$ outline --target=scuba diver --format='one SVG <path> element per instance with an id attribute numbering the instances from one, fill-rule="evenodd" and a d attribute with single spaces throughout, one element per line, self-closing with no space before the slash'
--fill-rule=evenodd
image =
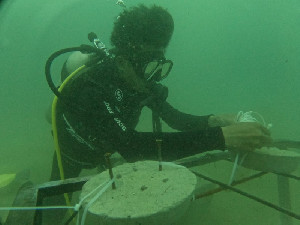
<path id="1" fill-rule="evenodd" d="M 209 115 L 199 116 L 187 114 L 179 111 L 170 105 L 167 100 L 169 90 L 159 82 L 168 76 L 174 63 L 165 57 L 165 53 L 174 29 L 173 19 L 169 12 L 163 8 L 158 6 L 147 7 L 143 5 L 126 9 L 116 19 L 111 36 L 112 49 L 107 50 L 95 36 L 90 37 L 99 48 L 95 52 L 77 51 L 68 58 L 63 67 L 61 76 L 63 83 L 59 91 L 54 91 L 58 97 L 53 113 L 57 139 L 60 150 L 60 159 L 63 170 L 64 178 L 78 177 L 82 169 L 89 169 L 105 164 L 104 154 L 117 152 L 129 162 L 140 160 L 157 160 L 158 151 L 157 140 L 161 140 L 162 157 L 164 161 L 170 161 L 211 150 L 229 150 L 249 151 L 262 147 L 271 142 L 269 130 L 258 123 L 237 123 L 235 117 L 230 115 Z M 153 132 L 139 132 L 135 130 L 143 107 L 147 107 L 152 110 Z M 60 168 L 55 151 L 53 162 L 51 180 L 61 180 Z M 162 132 L 160 120 L 161 119 L 178 132 Z M 63 198 L 57 199 L 55 204 L 61 205 L 65 203 Z M 85 65 L 83 69 L 75 70 L 83 65 Z"/>

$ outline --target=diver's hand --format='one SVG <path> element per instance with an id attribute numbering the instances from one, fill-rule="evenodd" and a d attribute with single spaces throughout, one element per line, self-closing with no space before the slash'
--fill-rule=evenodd
<path id="1" fill-rule="evenodd" d="M 228 150 L 243 151 L 251 151 L 257 148 L 260 148 L 264 146 L 268 146 L 271 142 L 271 139 L 269 130 L 258 123 L 254 122 L 243 122 L 241 123 L 237 123 L 229 126 L 223 127 L 222 128 L 223 133 L 225 140 L 225 144 L 228 149 Z"/>
<path id="2" fill-rule="evenodd" d="M 214 115 L 210 116 L 208 120 L 208 124 L 210 127 L 214 127 L 218 126 L 223 127 L 235 124 L 236 122 L 237 124 L 236 115 L 232 114 L 222 114 L 220 115 Z"/>
<path id="3" fill-rule="evenodd" d="M 146 100 L 141 103 L 144 105 L 146 105 L 152 109 L 158 109 L 166 100 L 168 96 L 168 89 L 167 87 L 160 84 L 155 84 L 149 88 L 149 96 Z"/>

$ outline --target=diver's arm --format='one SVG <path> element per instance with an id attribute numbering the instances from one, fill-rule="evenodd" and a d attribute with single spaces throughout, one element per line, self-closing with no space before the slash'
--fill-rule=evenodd
<path id="1" fill-rule="evenodd" d="M 212 150 L 224 150 L 226 149 L 236 151 L 246 152 L 261 148 L 261 147 L 270 145 L 272 141 L 269 130 L 258 123 L 248 122 L 241 123 L 238 123 L 224 127 L 215 127 L 202 130 L 186 132 L 170 132 L 172 133 L 165 132 L 158 134 L 153 133 L 133 132 L 123 133 L 123 137 L 115 141 L 119 144 L 118 151 L 129 161 L 145 159 L 157 159 L 157 150 L 156 139 L 162 140 L 162 151 L 163 159 L 169 161 Z"/>
<path id="2" fill-rule="evenodd" d="M 111 118 L 110 124 L 107 128 L 106 133 L 100 136 L 105 137 L 105 140 L 109 140 L 114 145 L 113 149 L 117 151 L 129 162 L 139 160 L 153 160 L 157 159 L 157 154 L 158 156 L 156 139 L 162 140 L 162 150 L 163 160 L 170 161 L 194 155 L 199 153 L 217 149 L 220 150 L 225 150 L 225 142 L 221 127 L 210 128 L 203 130 L 184 132 L 163 132 L 159 134 L 151 132 L 138 132 L 129 128 L 124 129 L 113 120 Z M 107 119 L 104 123 L 108 123 Z"/>
<path id="3" fill-rule="evenodd" d="M 223 134 L 221 128 L 217 127 L 218 128 L 211 128 L 206 130 L 202 130 L 187 132 L 164 132 L 159 135 L 149 132 L 150 133 L 136 132 L 132 137 L 132 143 L 129 145 L 125 145 L 120 148 L 120 153 L 124 152 L 126 158 L 130 161 L 131 158 L 135 159 L 135 158 L 140 156 L 139 160 L 140 159 L 157 159 L 158 153 L 158 149 L 156 139 L 162 140 L 161 147 L 162 145 L 162 152 L 163 160 L 170 161 L 194 155 L 199 153 L 218 149 L 219 150 L 225 150 L 225 142 Z M 134 149 L 136 152 L 134 155 Z"/>
<path id="4" fill-rule="evenodd" d="M 194 130 L 205 129 L 209 127 L 223 127 L 231 125 L 237 123 L 236 116 L 237 115 L 231 114 L 214 115 L 212 114 L 208 115 L 200 116 L 193 115 L 181 112 L 178 110 L 172 107 L 168 102 L 165 102 L 161 105 L 160 110 L 160 115 L 161 117 L 171 128 L 182 131 L 189 131 Z"/>
<path id="5" fill-rule="evenodd" d="M 166 106 L 162 109 L 164 109 L 162 116 L 165 114 L 164 118 L 162 117 L 169 125 L 171 127 L 175 127 L 176 126 L 181 129 L 177 129 L 183 131 L 185 130 L 204 129 L 208 127 L 223 127 L 231 125 L 237 123 L 236 115 L 232 114 L 226 114 L 216 115 L 212 114 L 203 116 L 198 116 L 187 114 L 175 109 L 172 106 L 168 105 L 170 106 Z"/>
<path id="6" fill-rule="evenodd" d="M 209 117 L 212 115 L 200 116 L 196 116 L 184 113 L 172 107 L 166 100 L 168 96 L 168 88 L 161 84 L 151 84 L 148 89 L 150 94 L 146 99 L 141 102 L 141 105 L 145 105 L 153 111 L 158 112 L 160 117 L 172 128 L 181 131 L 190 131 L 195 130 L 204 129 L 209 127 Z"/>
<path id="7" fill-rule="evenodd" d="M 209 127 L 209 123 L 208 122 L 211 115 L 199 116 L 192 115 L 181 112 L 173 107 L 167 102 L 164 102 L 162 105 L 160 115 L 163 120 L 172 128 L 177 130 L 184 131 L 198 130 L 205 129 Z"/>

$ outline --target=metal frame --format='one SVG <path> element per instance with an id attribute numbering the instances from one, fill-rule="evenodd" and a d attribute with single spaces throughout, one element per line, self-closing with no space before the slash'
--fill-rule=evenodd
<path id="1" fill-rule="evenodd" d="M 82 187 L 92 176 L 76 178 L 67 179 L 63 181 L 54 181 L 35 186 L 29 181 L 23 184 L 19 190 L 13 203 L 13 207 L 33 207 L 42 206 L 43 200 L 46 197 L 78 191 L 82 189 Z M 280 206 L 275 205 L 258 198 L 250 195 L 232 186 L 237 185 L 267 174 L 266 172 L 261 172 L 242 179 L 233 183 L 233 185 L 229 186 L 223 183 L 210 178 L 196 172 L 193 172 L 198 176 L 211 182 L 219 185 L 220 187 L 197 196 L 196 199 L 208 196 L 219 192 L 228 189 L 243 195 L 265 205 L 286 214 L 280 214 L 281 221 L 283 225 L 292 225 L 292 217 L 300 220 L 300 216 L 290 211 L 291 207 L 290 202 L 290 192 L 288 191 L 289 183 L 288 176 L 278 175 L 279 204 Z M 10 211 L 4 225 L 12 225 L 27 224 L 38 225 L 42 224 L 42 217 L 41 210 L 25 210 L 23 211 Z M 177 160 L 176 163 L 189 167 L 197 166 L 222 160 L 229 160 L 230 155 L 226 152 L 213 152 L 211 153 L 204 153 L 185 159 Z"/>
<path id="2" fill-rule="evenodd" d="M 15 207 L 35 207 L 42 206 L 43 200 L 44 198 L 56 195 L 60 195 L 64 193 L 68 193 L 78 191 L 82 189 L 82 187 L 92 176 L 76 178 L 67 179 L 63 181 L 53 181 L 49 182 L 39 185 L 33 186 L 32 182 L 28 181 L 21 186 L 17 194 L 12 206 Z M 13 210 L 9 212 L 6 222 L 5 221 L 4 225 L 18 225 L 23 224 L 34 225 L 38 225 L 42 224 L 42 214 L 41 210 L 35 210 L 13 211 Z"/>

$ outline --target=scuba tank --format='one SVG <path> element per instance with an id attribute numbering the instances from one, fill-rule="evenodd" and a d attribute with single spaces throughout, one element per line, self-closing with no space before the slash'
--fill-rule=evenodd
<path id="1" fill-rule="evenodd" d="M 93 54 L 93 59 L 84 65 L 87 66 L 87 67 L 100 62 L 104 60 L 105 58 L 110 57 L 110 56 L 109 52 L 104 44 L 100 41 L 95 33 L 92 32 L 88 34 L 88 38 L 93 44 L 93 46 L 87 45 L 82 45 L 78 47 L 73 47 L 62 49 L 53 53 L 48 59 L 46 62 L 45 67 L 45 73 L 47 82 L 49 86 L 52 91 L 57 97 L 61 97 L 61 95 L 54 83 L 52 79 L 51 72 L 51 66 L 53 62 L 57 57 L 66 53 L 77 51 L 88 54 Z"/>

